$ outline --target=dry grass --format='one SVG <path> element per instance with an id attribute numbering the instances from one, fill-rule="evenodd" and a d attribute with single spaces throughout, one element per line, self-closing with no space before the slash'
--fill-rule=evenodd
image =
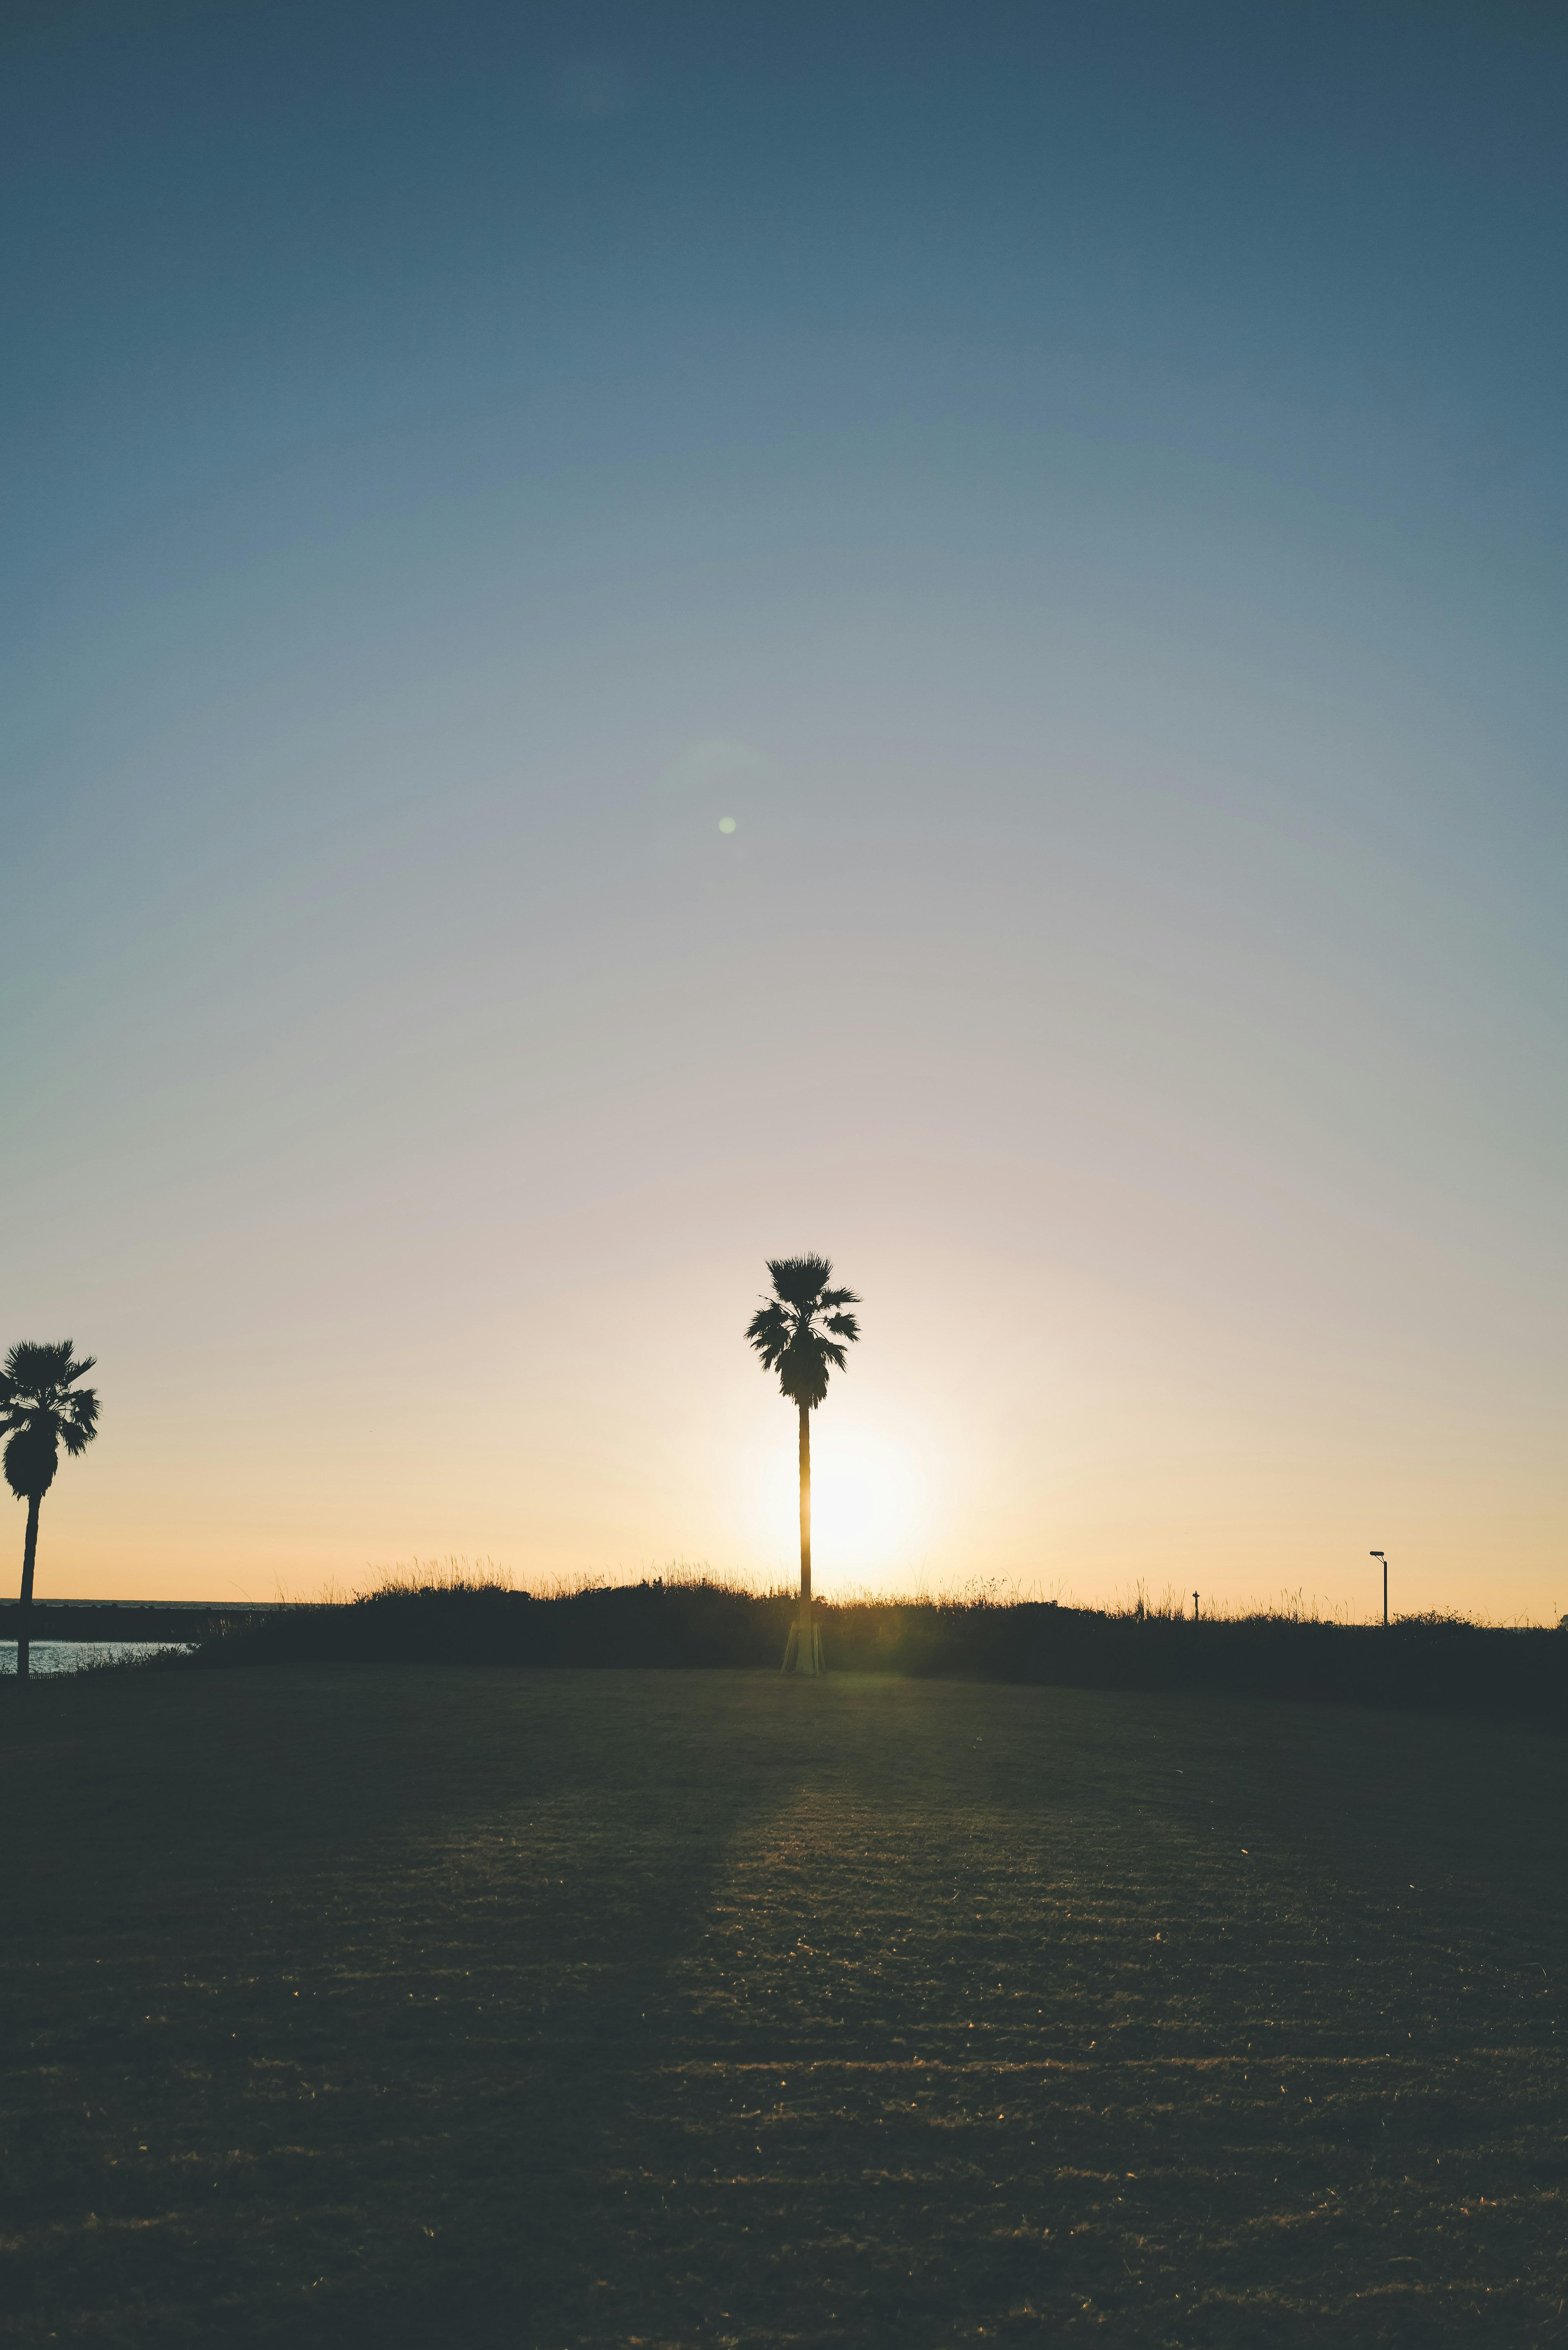
<path id="1" fill-rule="evenodd" d="M 14 1891 L 2 1918 L 9 2183 L 0 2340 L 149 2344 L 890 2345 L 1104 2339 L 1126 2345 L 1551 2345 L 1566 2336 L 1568 1745 L 1543 1734 L 1471 1722 L 1033 1688 L 707 1673 L 588 1675 L 310 1667 L 37 1686 L 1 1704 Z"/>
<path id="2" fill-rule="evenodd" d="M 327 1582 L 308 1604 L 341 1607 L 356 1599 L 421 1593 L 524 1593 L 537 1598 L 558 1599 L 615 1587 L 607 1574 L 583 1570 L 573 1573 L 535 1574 L 521 1578 L 489 1557 L 475 1559 L 451 1553 L 442 1558 L 415 1558 L 379 1569 L 367 1568 L 365 1576 L 350 1589 Z M 792 1586 L 774 1577 L 756 1577 L 711 1568 L 707 1563 L 677 1559 L 651 1571 L 641 1582 L 659 1588 L 717 1591 L 745 1597 L 787 1597 Z"/>
<path id="3" fill-rule="evenodd" d="M 852 1607 L 883 1609 L 1000 1610 L 1041 1603 L 1070 1609 L 1097 1611 L 1112 1621 L 1179 1621 L 1191 1617 L 1193 1595 L 1168 1581 L 1158 1591 L 1142 1576 L 1108 1599 L 1080 1599 L 1061 1577 L 1044 1584 L 1038 1577 L 971 1575 L 936 1585 L 921 1580 L 905 1590 L 836 1578 L 818 1582 L 818 1602 L 832 1609 Z M 538 1598 L 559 1598 L 625 1586 L 625 1579 L 588 1571 L 519 1577 L 493 1559 L 452 1555 L 371 1569 L 351 1588 L 328 1582 L 315 1596 L 315 1604 L 342 1606 L 356 1598 L 420 1592 L 524 1592 Z M 1288 1586 L 1264 1596 L 1220 1600 L 1200 1594 L 1201 1620 L 1219 1623 L 1369 1626 L 1381 1622 L 1380 1607 L 1358 1608 Z M 790 1598 L 798 1588 L 794 1575 L 748 1575 L 698 1561 L 674 1559 L 637 1578 L 644 1587 L 703 1590 L 760 1599 Z M 1548 1622 L 1518 1614 L 1502 1618 L 1479 1611 L 1396 1611 L 1394 1622 L 1500 1628 L 1558 1628 L 1558 1618 Z"/>

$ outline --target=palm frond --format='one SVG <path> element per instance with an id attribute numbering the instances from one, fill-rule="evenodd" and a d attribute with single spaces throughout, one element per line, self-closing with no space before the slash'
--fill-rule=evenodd
<path id="1" fill-rule="evenodd" d="M 780 1304 L 769 1300 L 759 1308 L 747 1326 L 746 1337 L 758 1353 L 765 1369 L 774 1369 L 790 1344 L 794 1335 L 794 1324 Z"/>
<path id="2" fill-rule="evenodd" d="M 831 1261 L 814 1253 L 797 1256 L 766 1261 L 767 1270 L 776 1295 L 786 1304 L 808 1310 L 815 1305 L 832 1276 Z"/>
<path id="3" fill-rule="evenodd" d="M 94 1358 L 75 1359 L 71 1339 L 60 1342 L 17 1342 L 10 1347 L 5 1358 L 4 1374 L 7 1385 L 22 1394 L 41 1394 L 67 1388 L 95 1366 Z"/>
<path id="4" fill-rule="evenodd" d="M 858 1341 L 859 1326 L 856 1315 L 836 1309 L 860 1301 L 852 1290 L 830 1288 L 832 1261 L 816 1254 L 766 1260 L 774 1295 L 758 1306 L 745 1332 L 766 1369 L 778 1371 L 782 1391 L 792 1402 L 815 1409 L 826 1397 L 830 1369 L 846 1367 L 846 1344 Z"/>
<path id="5" fill-rule="evenodd" d="M 19 1342 L 9 1348 L 0 1373 L 0 1430 L 23 1434 L 35 1431 L 53 1447 L 62 1441 L 70 1454 L 78 1455 L 96 1436 L 99 1400 L 95 1389 L 75 1388 L 73 1383 L 95 1367 L 93 1357 L 76 1358 L 71 1340 L 57 1343 Z"/>
<path id="6" fill-rule="evenodd" d="M 17 1499 L 40 1499 L 51 1484 L 57 1467 L 57 1452 L 52 1431 L 41 1424 L 20 1427 L 12 1433 L 4 1451 L 4 1471 L 7 1483 Z"/>
<path id="7" fill-rule="evenodd" d="M 72 1458 L 78 1457 L 96 1438 L 99 1399 L 94 1391 L 88 1390 L 73 1396 L 69 1401 L 76 1409 L 60 1413 L 57 1419 L 57 1434 L 67 1451 Z"/>
<path id="8" fill-rule="evenodd" d="M 747 1336 L 753 1340 L 769 1336 L 777 1331 L 786 1332 L 794 1326 L 783 1305 L 774 1300 L 764 1300 L 753 1315 L 747 1327 Z"/>
<path id="9" fill-rule="evenodd" d="M 808 1342 L 793 1345 L 779 1364 L 781 1389 L 795 1404 L 815 1409 L 825 1398 L 827 1387 L 827 1367 L 821 1346 Z"/>

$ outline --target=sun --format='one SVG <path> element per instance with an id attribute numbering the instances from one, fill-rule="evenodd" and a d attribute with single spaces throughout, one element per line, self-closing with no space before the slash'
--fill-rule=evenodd
<path id="1" fill-rule="evenodd" d="M 845 1430 L 842 1441 L 826 1433 L 814 1446 L 813 1477 L 814 1563 L 820 1558 L 819 1576 L 865 1572 L 899 1565 L 919 1535 L 925 1480 L 902 1448 L 880 1434 Z"/>
<path id="2" fill-rule="evenodd" d="M 868 1580 L 913 1578 L 929 1551 L 935 1494 L 929 1451 L 905 1430 L 893 1431 L 832 1410 L 830 1407 L 812 1416 L 813 1581 L 818 1595 L 831 1598 L 836 1586 Z M 747 1450 L 748 1519 L 763 1554 L 787 1561 L 793 1579 L 798 1515 L 796 1465 L 790 1432 Z"/>

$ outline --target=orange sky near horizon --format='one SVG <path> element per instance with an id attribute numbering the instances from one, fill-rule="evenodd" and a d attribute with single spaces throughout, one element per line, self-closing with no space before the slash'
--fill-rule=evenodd
<path id="1" fill-rule="evenodd" d="M 1075 1270 L 993 1258 L 934 1260 L 867 1235 L 838 1268 L 865 1284 L 865 1338 L 814 1420 L 815 1584 L 821 1595 L 956 1590 L 975 1580 L 1085 1605 L 1199 1587 L 1206 1607 L 1297 1604 L 1360 1619 L 1381 1607 L 1376 1546 L 1389 1552 L 1392 1607 L 1555 1623 L 1568 1606 L 1553 1511 L 1543 1503 L 1537 1466 L 1555 1440 L 1548 1417 L 1486 1416 L 1487 1399 L 1407 1348 L 1366 1354 L 1328 1384 L 1293 1358 L 1292 1345 L 1239 1323 L 1220 1332 L 1183 1300 L 1117 1295 Z M 532 1348 L 493 1327 L 359 1407 L 332 1399 L 324 1381 L 278 1382 L 270 1356 L 194 1399 L 179 1392 L 177 1362 L 158 1363 L 140 1398 L 101 1369 L 105 1431 L 91 1453 L 63 1469 L 43 1513 L 38 1596 L 299 1598 L 364 1585 L 416 1557 L 486 1559 L 528 1588 L 593 1575 L 622 1582 L 679 1564 L 765 1585 L 797 1575 L 794 1415 L 742 1346 L 744 1260 L 736 1256 L 556 1294 L 540 1319 L 572 1335 Z M 951 1340 L 932 1332 L 921 1305 L 932 1295 L 972 1300 Z M 182 1472 L 171 1490 L 159 1423 L 179 1416 Z M 430 1404 L 447 1384 L 472 1388 L 458 1426 Z"/>

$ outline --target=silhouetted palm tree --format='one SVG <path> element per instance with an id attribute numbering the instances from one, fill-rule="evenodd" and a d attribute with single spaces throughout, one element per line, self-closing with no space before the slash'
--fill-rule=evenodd
<path id="1" fill-rule="evenodd" d="M 859 1333 L 857 1316 L 842 1310 L 861 1301 L 852 1290 L 830 1288 L 833 1266 L 826 1257 L 810 1254 L 766 1262 L 774 1293 L 754 1314 L 745 1334 L 767 1370 L 777 1370 L 783 1393 L 798 1407 L 801 1560 L 800 1614 L 786 1648 L 784 1668 L 812 1675 L 822 1669 L 821 1643 L 811 1618 L 810 1413 L 826 1396 L 830 1368 L 846 1367 L 846 1344 L 857 1342 Z"/>
<path id="2" fill-rule="evenodd" d="M 55 1477 L 60 1445 L 74 1458 L 96 1437 L 99 1399 L 95 1390 L 78 1388 L 74 1384 L 94 1367 L 93 1358 L 75 1360 L 69 1340 L 56 1345 L 24 1342 L 12 1346 L 0 1370 L 0 1431 L 8 1435 L 4 1452 L 5 1476 L 15 1495 L 28 1502 L 18 1626 L 17 1677 L 25 1681 L 28 1673 L 30 1619 L 40 1503 Z"/>

